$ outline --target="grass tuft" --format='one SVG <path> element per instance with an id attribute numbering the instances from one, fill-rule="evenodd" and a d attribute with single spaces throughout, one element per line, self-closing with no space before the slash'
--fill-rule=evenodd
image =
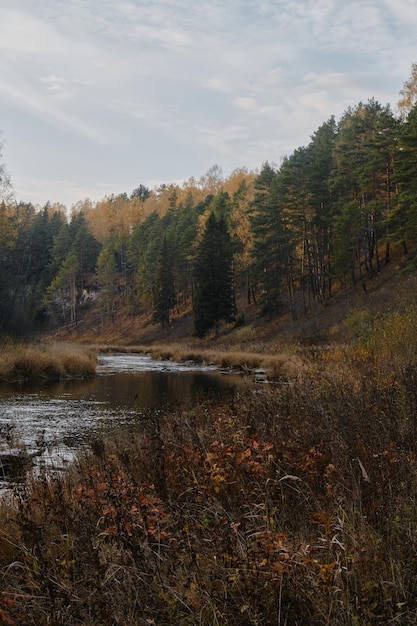
<path id="1" fill-rule="evenodd" d="M 45 380 L 58 380 L 62 378 L 83 377 L 94 375 L 96 366 L 96 353 L 91 349 L 64 343 L 46 344 L 21 344 L 7 343 L 2 346 L 2 355 L 0 361 L 0 380 L 7 382 L 18 381 L 29 382 Z"/>

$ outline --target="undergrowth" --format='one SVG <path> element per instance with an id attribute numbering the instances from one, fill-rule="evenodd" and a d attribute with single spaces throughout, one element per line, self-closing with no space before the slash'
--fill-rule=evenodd
<path id="1" fill-rule="evenodd" d="M 33 478 L 2 502 L 0 542 L 0 624 L 18 625 L 192 625 L 332 625 L 415 624 L 417 620 L 417 462 L 416 458 L 417 368 L 411 363 L 395 366 L 378 363 L 359 350 L 353 353 L 320 354 L 314 373 L 306 372 L 294 381 L 253 391 L 219 402 L 202 402 L 144 423 L 141 432 L 91 442 L 91 453 L 77 462 L 64 476 Z"/>

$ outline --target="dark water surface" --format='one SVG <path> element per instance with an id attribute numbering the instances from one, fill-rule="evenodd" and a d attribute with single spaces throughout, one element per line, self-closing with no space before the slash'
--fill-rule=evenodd
<path id="1" fill-rule="evenodd" d="M 237 376 L 223 374 L 212 367 L 199 367 L 191 363 L 181 364 L 153 360 L 149 357 L 133 354 L 100 355 L 97 371 L 98 376 L 92 379 L 64 381 L 51 385 L 30 388 L 6 387 L 0 390 L 0 448 L 5 448 L 16 440 L 24 444 L 29 452 L 43 451 L 42 455 L 35 457 L 37 463 L 42 462 L 50 468 L 61 468 L 74 458 L 76 452 L 86 447 L 94 434 L 101 434 L 115 430 L 137 428 L 144 420 L 153 418 L 164 408 L 174 408 L 185 401 L 194 401 L 202 396 L 231 394 L 251 383 Z"/>

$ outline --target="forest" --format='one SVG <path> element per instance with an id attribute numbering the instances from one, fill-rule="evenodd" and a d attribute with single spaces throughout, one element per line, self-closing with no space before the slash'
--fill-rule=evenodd
<path id="1" fill-rule="evenodd" d="M 87 309 L 95 307 L 103 324 L 121 312 L 130 318 L 147 313 L 166 330 L 177 317 L 193 314 L 195 336 L 203 337 L 210 332 L 218 333 L 220 324 L 244 324 L 246 309 L 250 304 L 271 317 L 286 313 L 294 320 L 307 316 L 330 299 L 334 293 L 359 282 L 366 291 L 368 282 L 389 264 L 393 249 L 405 257 L 404 272 L 416 269 L 417 204 L 417 105 L 412 101 L 404 104 L 401 116 L 373 99 L 346 110 L 338 122 L 332 117 L 313 132 L 309 145 L 297 148 L 277 166 L 266 161 L 257 172 L 238 169 L 225 179 L 217 164 L 198 180 L 192 178 L 181 186 L 170 184 L 151 190 L 141 184 L 130 193 L 107 196 L 99 202 L 80 201 L 68 211 L 64 205 L 47 203 L 43 208 L 13 200 L 5 165 L 1 168 L 2 198 L 0 209 L 0 333 L 11 337 L 31 335 L 36 332 L 78 324 Z"/>

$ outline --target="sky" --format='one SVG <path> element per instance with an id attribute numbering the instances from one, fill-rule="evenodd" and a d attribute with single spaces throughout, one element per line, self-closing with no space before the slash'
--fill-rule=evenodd
<path id="1" fill-rule="evenodd" d="M 411 64 L 417 61 L 417 0 L 0 0 L 0 134 L 2 160 L 11 178 L 16 200 L 38 204 L 61 202 L 69 208 L 86 197 L 96 202 L 111 194 L 130 193 L 142 183 L 152 189 L 163 183 L 178 183 L 204 175 L 214 164 L 220 167 L 226 179 L 237 167 L 258 171 L 266 161 L 276 165 L 299 146 L 307 146 L 314 131 L 334 114 L 337 121 L 348 107 L 373 98 L 396 109 L 400 91 L 411 73 Z"/>

